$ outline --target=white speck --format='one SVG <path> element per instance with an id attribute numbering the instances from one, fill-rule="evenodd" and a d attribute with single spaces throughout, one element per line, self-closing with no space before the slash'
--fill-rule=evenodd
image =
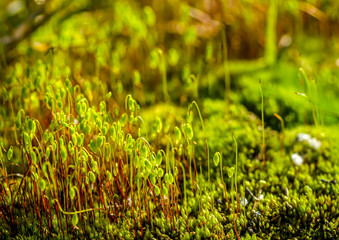
<path id="1" fill-rule="evenodd" d="M 295 164 L 298 166 L 300 166 L 303 162 L 304 161 L 302 157 L 297 153 L 293 153 L 291 156 L 292 160 L 294 163 Z"/>
<path id="2" fill-rule="evenodd" d="M 296 94 L 304 97 L 307 97 L 306 94 L 302 93 L 296 92 Z"/>
<path id="3" fill-rule="evenodd" d="M 127 200 L 127 205 L 130 206 L 132 205 L 132 201 L 130 196 Z"/>
<path id="4" fill-rule="evenodd" d="M 336 59 L 335 63 L 337 64 L 335 65 L 339 67 L 339 58 L 337 59 Z"/>
<path id="5" fill-rule="evenodd" d="M 24 5 L 23 1 L 17 0 L 18 1 L 14 1 L 10 3 L 7 7 L 8 14 L 11 16 L 16 14 L 23 10 L 24 9 Z"/>
<path id="6" fill-rule="evenodd" d="M 297 136 L 296 141 L 309 141 L 311 138 L 312 137 L 308 134 L 303 133 L 299 133 Z"/>
<path id="7" fill-rule="evenodd" d="M 262 193 L 259 197 L 259 200 L 261 200 L 265 197 L 264 196 Z"/>
<path id="8" fill-rule="evenodd" d="M 74 119 L 74 124 L 77 125 L 78 124 L 78 120 L 76 119 Z"/>
<path id="9" fill-rule="evenodd" d="M 291 36 L 290 36 L 286 34 L 282 36 L 279 42 L 279 46 L 282 47 L 288 47 L 290 44 L 291 46 L 292 40 Z"/>
<path id="10" fill-rule="evenodd" d="M 47 0 L 35 0 L 35 2 L 37 5 L 41 5 L 45 4 L 45 1 Z"/>
<path id="11" fill-rule="evenodd" d="M 319 141 L 315 138 L 310 138 L 312 137 L 308 134 L 303 133 L 299 133 L 296 138 L 296 141 L 307 141 L 310 146 L 315 149 L 319 149 L 321 146 L 321 142 Z"/>
<path id="12" fill-rule="evenodd" d="M 308 140 L 309 145 L 315 149 L 319 149 L 321 146 L 321 142 L 316 139 L 317 138 L 313 138 Z"/>
<path id="13" fill-rule="evenodd" d="M 241 202 L 242 206 L 246 206 L 248 204 L 248 200 L 246 198 L 242 197 L 240 199 L 240 204 Z"/>

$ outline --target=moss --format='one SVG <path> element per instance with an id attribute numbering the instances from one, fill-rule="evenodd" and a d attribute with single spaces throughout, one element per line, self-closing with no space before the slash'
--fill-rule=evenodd
<path id="1" fill-rule="evenodd" d="M 75 4 L 62 3 L 62 11 L 57 7 L 62 2 L 45 2 L 42 15 L 56 12 L 45 25 L 32 32 L 27 41 L 19 38 L 20 43 L 4 44 L 0 50 L 0 70 L 6 62 L 6 71 L 1 71 L 0 128 L 0 239 L 200 239 L 338 239 L 339 208 L 338 204 L 339 182 L 338 102 L 337 69 L 333 66 L 337 56 L 328 56 L 315 45 L 329 41 L 323 36 L 300 46 L 305 52 L 299 57 L 297 41 L 293 46 L 282 46 L 276 56 L 272 43 L 276 42 L 274 32 L 281 33 L 292 27 L 284 21 L 278 21 L 276 32 L 269 28 L 262 32 L 262 25 L 272 26 L 261 16 L 265 11 L 274 12 L 276 6 L 254 1 L 236 1 L 234 7 L 240 11 L 228 11 L 228 1 L 214 4 L 167 1 L 160 4 L 118 0 L 111 3 L 99 1 L 94 4 L 86 1 Z M 14 13 L 7 12 L 13 7 L 11 3 L 0 10 L 1 19 L 6 19 L 3 31 L 19 33 L 18 29 L 12 29 L 37 9 L 28 3 L 27 9 Z M 299 9 L 289 4 L 279 6 L 279 18 L 285 19 Z M 258 81 L 259 77 L 262 81 L 265 122 L 261 122 L 261 101 Z M 336 52 L 336 45 L 326 44 L 329 52 Z M 227 28 L 221 28 L 219 15 L 225 19 Z M 269 60 L 260 57 L 260 50 L 270 56 Z M 227 94 L 221 79 L 226 74 Z M 329 22 L 338 19 L 326 12 Z M 237 23 L 250 22 L 245 29 Z M 314 23 L 305 18 L 303 26 Z M 299 34 L 294 39 L 301 40 L 306 36 Z M 0 37 L 10 41 L 11 37 Z M 266 49 L 258 48 L 258 43 Z"/>

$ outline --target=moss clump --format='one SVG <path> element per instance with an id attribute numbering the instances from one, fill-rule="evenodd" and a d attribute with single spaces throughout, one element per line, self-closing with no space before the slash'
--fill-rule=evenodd
<path id="1" fill-rule="evenodd" d="M 338 239 L 339 208 L 338 129 L 338 99 L 336 45 L 327 43 L 336 41 L 337 36 L 328 36 L 325 29 L 334 29 L 339 18 L 334 13 L 338 7 L 321 0 L 313 7 L 311 1 L 286 4 L 282 1 L 241 0 L 237 1 L 125 1 L 34 1 L 8 1 L 0 4 L 1 31 L 0 71 L 0 239 L 240 239 Z M 318 18 L 322 24 L 307 18 L 306 13 Z M 312 29 L 325 32 L 318 39 Z M 299 24 L 301 9 L 303 13 L 303 24 Z"/>

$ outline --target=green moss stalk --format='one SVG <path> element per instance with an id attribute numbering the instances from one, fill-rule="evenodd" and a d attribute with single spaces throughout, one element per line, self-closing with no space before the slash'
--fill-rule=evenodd
<path id="1" fill-rule="evenodd" d="M 261 79 L 259 79 L 259 83 L 261 96 L 261 110 L 262 126 L 262 153 L 263 163 L 263 167 L 265 167 L 266 160 L 265 151 L 266 146 L 265 143 L 265 133 L 264 116 L 264 101 L 262 88 Z"/>

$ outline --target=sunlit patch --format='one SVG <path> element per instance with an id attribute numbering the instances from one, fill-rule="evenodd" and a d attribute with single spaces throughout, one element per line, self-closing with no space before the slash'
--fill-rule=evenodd
<path id="1" fill-rule="evenodd" d="M 44 5 L 46 1 L 47 0 L 34 0 L 37 5 Z"/>

